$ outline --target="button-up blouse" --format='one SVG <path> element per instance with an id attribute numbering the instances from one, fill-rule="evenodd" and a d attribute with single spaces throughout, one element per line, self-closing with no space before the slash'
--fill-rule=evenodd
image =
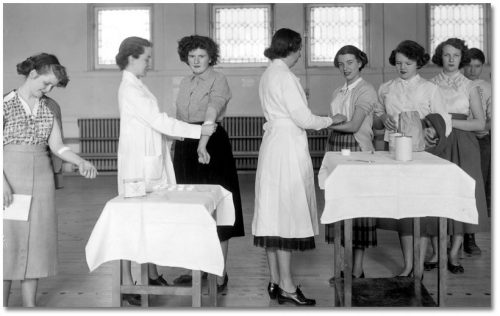
<path id="1" fill-rule="evenodd" d="M 21 99 L 16 91 L 12 91 L 3 98 L 3 145 L 12 144 L 44 145 L 48 145 L 48 140 L 52 131 L 54 119 L 53 113 L 46 105 L 46 97 L 40 98 L 36 103 L 32 111 L 25 101 Z"/>
<path id="2" fill-rule="evenodd" d="M 407 111 L 417 111 L 421 120 L 431 113 L 439 113 L 443 118 L 446 125 L 446 136 L 450 135 L 452 128 L 451 117 L 446 109 L 444 101 L 440 90 L 437 85 L 424 78 L 417 74 L 412 79 L 406 80 L 399 78 L 394 79 L 382 84 L 379 89 L 379 101 L 383 108 L 376 108 L 377 115 L 381 115 L 384 111 L 389 115 L 398 123 L 399 113 Z M 388 141 L 389 131 L 386 130 L 384 140 Z"/>
<path id="3" fill-rule="evenodd" d="M 476 87 L 473 81 L 465 77 L 462 73 L 458 72 L 450 76 L 442 72 L 430 80 L 432 82 L 439 86 L 443 95 L 447 112 L 452 113 L 464 114 L 468 116 L 470 112 L 470 105 L 469 100 L 471 89 Z"/>
<path id="4" fill-rule="evenodd" d="M 205 113 L 209 107 L 215 109 L 217 114 L 216 121 L 219 122 L 223 119 L 227 105 L 232 95 L 225 76 L 221 73 L 217 72 L 210 66 L 203 74 L 186 76 L 181 82 L 176 104 L 177 108 L 177 119 L 187 122 L 201 122 L 205 121 Z"/>
<path id="5" fill-rule="evenodd" d="M 370 151 L 374 149 L 372 144 L 373 134 L 372 126 L 373 122 L 372 113 L 378 102 L 377 94 L 374 87 L 369 83 L 360 77 L 350 85 L 344 84 L 344 86 L 335 90 L 333 94 L 332 101 L 330 105 L 331 114 L 341 114 L 347 117 L 348 120 L 352 120 L 352 117 L 356 109 L 362 110 L 366 115 L 358 131 L 353 134 L 363 151 Z"/>

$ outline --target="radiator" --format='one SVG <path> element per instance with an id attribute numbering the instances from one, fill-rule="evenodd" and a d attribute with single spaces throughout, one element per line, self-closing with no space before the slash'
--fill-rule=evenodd
<path id="1" fill-rule="evenodd" d="M 120 125 L 118 118 L 87 118 L 78 120 L 81 153 L 82 157 L 91 161 L 99 171 L 117 171 L 117 160 L 116 156 L 118 144 Z M 237 170 L 255 170 L 257 166 L 258 153 L 263 135 L 263 125 L 265 122 L 265 117 L 227 117 L 223 119 L 222 125 L 228 133 L 230 139 Z M 321 131 L 308 131 L 308 136 L 309 148 L 313 162 L 314 168 L 319 168 L 323 157 L 326 140 L 328 133 L 326 129 Z"/>

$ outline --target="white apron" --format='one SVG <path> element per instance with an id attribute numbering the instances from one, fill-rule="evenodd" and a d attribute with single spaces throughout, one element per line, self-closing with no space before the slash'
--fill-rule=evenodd
<path id="1" fill-rule="evenodd" d="M 312 162 L 309 152 L 306 131 L 298 126 L 290 119 L 283 118 L 269 121 L 264 124 L 265 131 L 260 149 L 256 176 L 255 201 L 255 211 L 252 226 L 252 231 L 255 236 L 278 236 L 284 238 L 304 238 L 313 236 L 318 234 L 317 208 L 314 187 L 314 176 Z"/>

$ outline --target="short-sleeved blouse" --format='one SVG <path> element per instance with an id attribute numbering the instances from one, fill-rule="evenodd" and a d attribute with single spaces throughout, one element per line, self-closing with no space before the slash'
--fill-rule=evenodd
<path id="1" fill-rule="evenodd" d="M 35 104 L 33 111 L 21 100 L 16 91 L 12 91 L 4 97 L 3 108 L 3 145 L 14 144 L 39 145 L 48 145 L 48 140 L 52 130 L 54 118 L 53 114 L 46 104 L 47 100 L 44 96 Z"/>
<path id="2" fill-rule="evenodd" d="M 446 75 L 442 72 L 430 80 L 440 87 L 445 103 L 446 109 L 448 113 L 455 113 L 469 115 L 470 111 L 470 106 L 469 99 L 471 90 L 476 86 L 473 81 L 465 77 L 462 73 L 458 72 L 451 76 Z"/>

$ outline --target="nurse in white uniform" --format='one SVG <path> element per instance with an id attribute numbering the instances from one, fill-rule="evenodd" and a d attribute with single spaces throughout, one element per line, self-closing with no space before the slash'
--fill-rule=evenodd
<path id="1" fill-rule="evenodd" d="M 301 291 L 293 282 L 291 274 L 291 252 L 295 250 L 307 250 L 315 248 L 314 235 L 318 235 L 318 225 L 313 168 L 308 146 L 306 129 L 318 130 L 328 127 L 334 122 L 332 118 L 313 115 L 308 107 L 306 97 L 298 78 L 290 70 L 301 56 L 301 38 L 299 34 L 289 29 L 280 29 L 273 36 L 271 45 L 263 54 L 272 61 L 260 79 L 259 93 L 262 109 L 267 122 L 263 125 L 265 131 L 259 153 L 255 193 L 255 211 L 252 224 L 252 232 L 254 236 L 254 245 L 266 249 L 270 273 L 268 292 L 271 299 L 277 299 L 280 304 L 287 301 L 300 305 L 314 305 L 316 300 L 306 298 Z"/>

